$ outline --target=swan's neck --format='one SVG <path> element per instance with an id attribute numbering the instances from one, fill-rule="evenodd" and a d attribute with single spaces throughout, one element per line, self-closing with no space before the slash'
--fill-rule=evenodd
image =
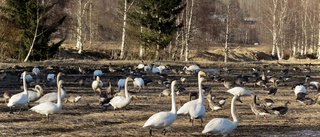
<path id="1" fill-rule="evenodd" d="M 172 107 L 171 112 L 175 114 L 177 113 L 176 108 L 176 104 L 175 95 L 176 97 L 174 90 L 174 88 L 175 84 L 172 84 L 171 87 L 171 93 L 172 103 Z"/>
<path id="2" fill-rule="evenodd" d="M 57 87 L 59 87 L 59 84 L 58 83 L 60 79 L 61 73 L 58 73 L 56 79 Z"/>
<path id="3" fill-rule="evenodd" d="M 235 113 L 235 101 L 237 97 L 236 95 L 232 98 L 231 107 L 231 114 L 234 122 L 238 122 L 238 119 Z"/>
<path id="4" fill-rule="evenodd" d="M 124 88 L 125 92 L 125 96 L 126 98 L 130 98 L 129 95 L 127 87 L 128 83 L 128 77 L 125 81 L 125 85 Z"/>
<path id="5" fill-rule="evenodd" d="M 202 90 L 202 84 L 201 86 L 202 82 L 202 81 L 199 75 L 198 80 L 198 84 L 199 92 L 199 96 L 198 103 L 202 103 L 203 105 L 204 101 L 204 98 Z"/>
<path id="6" fill-rule="evenodd" d="M 27 87 L 26 78 L 26 73 L 23 73 L 23 86 L 24 92 L 28 95 Z"/>
<path id="7" fill-rule="evenodd" d="M 57 105 L 58 107 L 62 106 L 61 95 L 61 84 L 58 84 L 58 89 L 57 93 L 58 91 L 57 101 Z M 58 81 L 57 83 L 59 83 Z"/>
<path id="8" fill-rule="evenodd" d="M 38 85 L 36 85 L 35 89 L 37 92 L 37 96 L 41 96 L 42 92 L 43 92 L 41 87 Z"/>

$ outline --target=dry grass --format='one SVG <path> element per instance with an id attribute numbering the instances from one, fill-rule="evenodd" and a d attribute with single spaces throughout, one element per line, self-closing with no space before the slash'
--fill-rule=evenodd
<path id="1" fill-rule="evenodd" d="M 39 66 L 44 73 L 62 71 L 68 74 L 62 78 L 67 82 L 64 85 L 68 94 L 79 94 L 83 95 L 83 99 L 76 104 L 64 104 L 62 110 L 50 117 L 50 123 L 46 123 L 44 116 L 27 110 L 27 108 L 23 108 L 22 114 L 9 114 L 9 110 L 4 103 L 3 98 L 2 101 L 0 116 L 0 135 L 3 136 L 148 136 L 148 129 L 142 128 L 143 124 L 151 115 L 160 111 L 170 111 L 171 107 L 170 98 L 164 97 L 160 99 L 158 96 L 164 87 L 155 83 L 143 89 L 140 93 L 136 93 L 138 99 L 132 101 L 130 105 L 124 110 L 114 111 L 112 109 L 106 110 L 98 105 L 98 97 L 92 92 L 91 85 L 92 79 L 87 79 L 84 87 L 80 87 L 74 81 L 79 75 L 77 71 L 79 65 L 89 70 L 87 76 L 91 78 L 92 70 L 100 67 L 105 73 L 109 62 L 116 67 L 124 64 L 133 65 L 140 63 L 140 61 L 108 61 L 104 60 L 95 62 L 67 60 L 61 61 L 51 61 L 28 63 L 22 63 L 18 65 L 11 63 L 1 63 L 1 69 L 3 69 L 9 74 L 7 78 L 0 83 L 0 94 L 9 91 L 16 93 L 21 91 L 20 86 L 22 84 L 17 81 L 19 72 L 23 70 L 31 71 L 32 66 Z M 249 104 L 251 101 L 251 97 L 242 97 L 243 103 L 237 103 L 236 108 L 237 113 L 240 119 L 239 127 L 230 136 L 308 136 L 308 134 L 294 131 L 307 130 L 311 130 L 320 131 L 319 125 L 320 123 L 318 120 L 320 105 L 305 106 L 295 101 L 295 98 L 291 86 L 292 82 L 288 83 L 280 83 L 277 96 L 268 96 L 264 90 L 260 89 L 253 89 L 252 83 L 246 84 L 247 89 L 255 91 L 262 99 L 267 97 L 272 99 L 277 102 L 273 106 L 280 106 L 286 101 L 292 101 L 289 105 L 290 110 L 284 118 L 273 116 L 267 117 L 267 120 L 260 119 L 256 120 L 254 114 L 251 112 Z M 167 136 L 204 136 L 201 132 L 203 129 L 197 119 L 193 128 L 187 119 L 187 116 L 178 116 L 177 120 L 168 129 Z M 220 75 L 231 77 L 241 74 L 248 75 L 251 73 L 251 67 L 261 67 L 264 63 L 226 63 L 204 62 L 197 62 L 204 68 L 215 68 L 219 69 L 225 67 L 232 69 L 230 74 L 221 73 Z M 205 124 L 213 118 L 221 117 L 230 118 L 230 101 L 232 96 L 225 92 L 226 90 L 221 83 L 214 82 L 209 80 L 203 84 L 212 87 L 212 91 L 219 96 L 229 98 L 224 110 L 213 112 L 207 112 L 204 121 Z M 312 75 L 314 80 L 320 81 L 319 67 L 313 66 L 311 73 L 288 73 L 294 80 L 302 79 L 307 75 Z M 118 78 L 127 75 L 119 72 L 114 74 L 108 73 L 101 78 L 105 83 L 110 79 L 115 87 Z M 197 86 L 195 76 L 187 76 L 189 80 L 186 85 L 187 87 L 187 92 L 197 91 Z M 173 67 L 182 69 L 184 62 L 160 62 L 163 64 L 169 64 Z M 280 72 L 281 67 L 273 66 L 274 76 L 284 75 Z M 188 101 L 188 95 L 178 96 L 176 100 Z M 55 88 L 47 87 L 45 92 L 56 92 Z M 161 136 L 161 130 L 154 130 L 154 136 Z M 149 75 L 154 81 L 160 78 L 156 75 Z M 309 96 L 313 96 L 317 92 L 309 90 Z M 168 75 L 173 78 L 179 78 L 180 76 L 173 74 Z M 320 132 L 316 132 L 314 136 L 319 136 Z M 58 69 L 49 69 L 48 66 L 50 66 Z M 128 86 L 132 89 L 132 83 Z"/>

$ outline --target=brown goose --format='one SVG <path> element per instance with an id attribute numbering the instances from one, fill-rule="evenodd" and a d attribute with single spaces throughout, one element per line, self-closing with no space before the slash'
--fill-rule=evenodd
<path id="1" fill-rule="evenodd" d="M 253 102 L 249 105 L 251 105 L 251 109 L 254 114 L 256 115 L 256 119 L 260 118 L 258 117 L 260 116 L 264 116 L 264 118 L 266 118 L 265 116 L 270 115 L 270 114 L 267 109 L 266 109 L 264 105 L 257 104 L 256 100 L 257 98 L 257 96 L 256 95 L 252 95 L 253 99 Z"/>
<path id="2" fill-rule="evenodd" d="M 3 96 L 5 103 L 6 105 L 11 96 L 11 92 L 7 91 L 3 94 Z"/>

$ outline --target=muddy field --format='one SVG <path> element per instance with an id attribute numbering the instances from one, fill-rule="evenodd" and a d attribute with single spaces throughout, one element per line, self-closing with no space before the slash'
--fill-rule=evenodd
<path id="1" fill-rule="evenodd" d="M 147 86 L 143 88 L 141 92 L 137 92 L 133 88 L 133 84 L 129 83 L 129 90 L 134 92 L 137 98 L 132 101 L 128 107 L 123 110 L 113 111 L 112 107 L 105 111 L 103 107 L 99 106 L 98 97 L 93 91 L 91 87 L 92 80 L 92 72 L 96 69 L 100 69 L 105 73 L 101 78 L 104 83 L 103 91 L 105 91 L 107 86 L 107 81 L 111 80 L 114 89 L 117 89 L 117 80 L 129 74 L 129 72 L 121 72 L 120 67 L 136 66 L 141 61 L 123 62 L 111 62 L 107 61 L 85 62 L 78 61 L 73 63 L 69 62 L 58 61 L 48 62 L 23 63 L 18 65 L 14 63 L 4 63 L 0 64 L 1 74 L 6 73 L 7 75 L 5 79 L 1 80 L 0 87 L 0 92 L 1 96 L 6 91 L 17 93 L 22 91 L 21 87 L 22 83 L 18 80 L 20 73 L 25 70 L 31 73 L 32 67 L 39 67 L 44 76 L 49 73 L 63 72 L 67 75 L 60 78 L 65 81 L 64 85 L 67 95 L 82 95 L 82 99 L 77 104 L 69 103 L 64 103 L 61 111 L 55 114 L 50 116 L 50 122 L 46 123 L 45 116 L 28 110 L 25 106 L 19 115 L 17 112 L 19 108 L 14 108 L 15 114 L 9 114 L 9 110 L 2 97 L 0 108 L 0 135 L 3 136 L 149 136 L 148 129 L 141 127 L 151 115 L 161 111 L 171 111 L 171 97 L 165 97 L 159 98 L 159 94 L 166 87 L 157 82 L 161 78 L 158 74 L 147 73 L 147 77 L 154 81 Z M 255 92 L 261 101 L 265 98 L 272 98 L 275 102 L 274 107 L 284 105 L 285 101 L 290 101 L 288 113 L 284 117 L 280 117 L 273 115 L 263 118 L 256 119 L 249 105 L 252 101 L 252 97 L 242 97 L 243 103 L 236 102 L 236 114 L 240 120 L 238 128 L 230 136 L 261 136 L 265 137 L 274 136 L 320 136 L 320 123 L 318 119 L 320 115 L 320 104 L 308 105 L 304 105 L 295 101 L 295 96 L 291 87 L 294 82 L 304 82 L 305 75 L 310 75 L 313 81 L 320 81 L 320 65 L 310 65 L 298 64 L 284 65 L 261 63 L 229 63 L 225 64 L 210 62 L 200 62 L 201 68 L 211 73 L 210 77 L 220 76 L 232 79 L 239 75 L 252 75 L 253 67 L 272 71 L 267 75 L 278 77 L 283 76 L 291 79 L 285 82 L 279 82 L 278 87 L 278 91 L 276 95 L 268 95 L 266 91 L 261 88 L 253 88 L 253 80 L 245 84 L 245 88 Z M 204 118 L 204 125 L 214 118 L 231 118 L 230 109 L 230 103 L 232 95 L 226 92 L 228 90 L 220 83 L 209 79 L 202 84 L 211 88 L 212 93 L 219 97 L 227 97 L 227 102 L 223 110 L 211 112 L 207 105 L 206 99 L 204 104 L 207 108 L 207 112 Z M 187 116 L 181 116 L 179 115 L 174 123 L 168 128 L 166 136 L 206 136 L 200 132 L 204 129 L 200 125 L 200 121 L 196 119 L 194 127 L 189 122 Z M 197 92 L 197 80 L 195 75 L 177 74 L 167 71 L 168 78 L 180 80 L 180 76 L 188 78 L 183 84 L 186 89 L 185 94 L 177 96 L 177 107 L 179 99 L 184 103 L 189 100 L 188 92 Z M 170 65 L 170 69 L 182 69 L 184 65 L 191 65 L 179 62 L 160 62 L 161 65 Z M 86 76 L 85 85 L 80 87 L 77 80 L 81 76 Z M 46 93 L 49 92 L 56 92 L 56 87 L 51 87 L 43 86 Z M 318 92 L 308 88 L 308 97 L 313 98 Z M 109 62 L 115 68 L 120 70 L 113 73 L 109 72 L 108 67 Z M 302 70 L 309 67 L 311 71 L 293 71 L 292 67 L 298 67 Z M 163 136 L 160 130 L 153 130 L 153 136 Z M 79 74 L 78 67 L 80 66 L 86 69 L 86 74 Z M 213 73 L 212 69 L 222 70 L 218 73 Z M 281 70 L 288 69 L 288 74 L 284 74 Z M 223 68 L 229 68 L 228 72 L 223 71 Z M 37 104 L 31 103 L 32 106 Z"/>

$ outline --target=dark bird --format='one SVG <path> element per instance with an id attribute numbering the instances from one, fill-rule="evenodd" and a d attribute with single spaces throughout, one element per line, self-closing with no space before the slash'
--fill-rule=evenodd
<path id="1" fill-rule="evenodd" d="M 291 102 L 287 101 L 284 106 L 281 106 L 275 107 L 271 109 L 274 113 L 275 114 L 279 116 L 282 116 L 287 113 L 289 109 L 288 108 L 288 104 L 291 104 L 289 103 Z"/>

